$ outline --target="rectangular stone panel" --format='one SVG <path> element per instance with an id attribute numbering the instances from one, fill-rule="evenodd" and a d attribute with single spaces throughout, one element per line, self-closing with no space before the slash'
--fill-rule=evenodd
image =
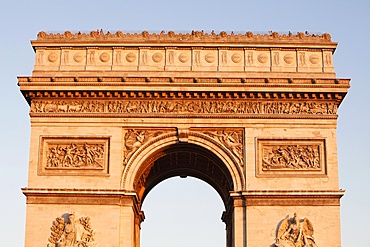
<path id="1" fill-rule="evenodd" d="M 62 48 L 61 55 L 61 63 L 60 70 L 76 70 L 80 71 L 86 69 L 86 61 L 87 63 L 86 54 L 87 50 L 82 48 Z"/>
<path id="2" fill-rule="evenodd" d="M 217 71 L 218 67 L 218 50 L 214 49 L 194 49 L 192 55 L 192 70 L 195 71 Z"/>
<path id="3" fill-rule="evenodd" d="M 220 49 L 218 54 L 219 58 L 219 71 L 244 71 L 244 63 L 245 65 L 244 58 L 244 50 L 242 49 Z"/>
<path id="4" fill-rule="evenodd" d="M 40 175 L 108 175 L 109 171 L 109 137 L 66 137 L 58 136 L 56 137 L 42 136 L 40 142 L 39 164 L 38 171 L 39 176 Z"/>
<path id="5" fill-rule="evenodd" d="M 167 49 L 166 50 L 166 61 L 165 70 L 168 71 L 189 71 L 191 70 L 192 56 L 192 50 L 189 48 L 181 48 L 183 49 L 177 48 L 169 48 Z"/>
<path id="6" fill-rule="evenodd" d="M 271 68 L 271 58 L 270 53 L 271 53 L 270 49 L 261 49 L 249 50 L 249 49 L 245 51 L 245 71 L 249 71 L 252 72 L 256 71 L 261 72 L 270 72 Z"/>
<path id="7" fill-rule="evenodd" d="M 256 166 L 257 177 L 303 177 L 322 176 L 326 176 L 325 140 L 321 139 L 256 139 L 256 156 L 257 168 Z"/>
<path id="8" fill-rule="evenodd" d="M 134 71 L 138 70 L 139 56 L 139 50 L 137 49 L 131 48 L 133 49 L 125 48 L 114 48 L 113 53 L 113 61 L 112 70 L 117 71 Z"/>

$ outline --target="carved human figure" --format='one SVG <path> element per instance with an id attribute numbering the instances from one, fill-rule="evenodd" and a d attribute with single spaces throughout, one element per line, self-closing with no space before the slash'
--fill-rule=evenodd
<path id="1" fill-rule="evenodd" d="M 132 154 L 139 148 L 140 148 L 146 138 L 146 132 L 144 131 L 140 131 L 130 130 L 126 133 L 125 138 L 125 147 L 126 149 L 124 153 L 124 163 L 127 163 Z"/>
<path id="2" fill-rule="evenodd" d="M 263 152 L 264 157 L 262 161 L 264 169 L 279 169 L 283 168 L 290 169 L 321 169 L 320 160 L 319 145 L 283 145 L 281 146 L 265 147 Z"/>
<path id="3" fill-rule="evenodd" d="M 241 166 L 243 166 L 243 145 L 240 136 L 241 135 L 234 131 L 230 132 L 224 130 L 222 131 L 206 132 L 206 134 L 208 134 L 215 138 L 219 141 L 235 155 L 239 160 Z"/>
<path id="4" fill-rule="evenodd" d="M 278 230 L 276 241 L 274 245 L 277 247 L 317 247 L 313 237 L 314 230 L 311 222 L 307 218 L 301 219 L 298 217 L 297 213 L 294 213 L 294 216 L 291 218 L 288 217 L 282 221 Z"/>
<path id="5" fill-rule="evenodd" d="M 104 158 L 104 144 L 90 144 L 86 143 L 82 144 L 72 143 L 68 145 L 62 144 L 52 145 L 48 148 L 46 155 L 47 155 L 47 162 L 46 167 L 55 168 L 61 168 L 59 167 L 68 168 L 77 168 L 81 167 L 92 168 L 101 168 L 105 165 L 101 159 Z"/>
<path id="6" fill-rule="evenodd" d="M 54 167 L 59 167 L 59 163 L 60 159 L 59 160 L 60 152 L 59 147 L 52 147 L 51 149 L 50 147 L 50 152 L 48 156 L 48 161 L 47 166 Z"/>
<path id="7" fill-rule="evenodd" d="M 240 163 L 242 164 L 243 162 L 242 153 L 241 155 L 243 145 L 232 136 L 236 135 L 237 137 L 237 133 L 234 132 L 228 133 L 225 131 L 222 132 L 222 136 L 225 146 L 227 147 L 231 150 L 234 155 L 240 159 Z"/>
<path id="8" fill-rule="evenodd" d="M 76 221 L 75 216 L 75 212 L 68 213 L 68 218 L 64 221 L 63 217 L 59 217 L 53 222 L 53 226 L 51 228 L 51 235 L 49 238 L 49 242 L 48 247 L 95 247 L 94 238 L 94 232 L 91 228 L 90 221 L 89 217 L 82 217 Z"/>
<path id="9" fill-rule="evenodd" d="M 85 152 L 85 162 L 86 166 L 92 166 L 94 162 L 94 158 L 95 152 L 91 149 L 87 143 L 85 143 L 83 147 Z"/>
<path id="10" fill-rule="evenodd" d="M 71 145 L 64 148 L 63 149 L 65 153 L 62 161 L 63 167 L 71 167 L 73 164 L 73 154 L 76 149 L 76 144 L 72 143 Z"/>

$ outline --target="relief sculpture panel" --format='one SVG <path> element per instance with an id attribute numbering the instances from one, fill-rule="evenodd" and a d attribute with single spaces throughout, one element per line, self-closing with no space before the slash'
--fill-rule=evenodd
<path id="1" fill-rule="evenodd" d="M 75 212 L 63 214 L 61 217 L 58 217 L 54 220 L 50 229 L 52 233 L 48 239 L 47 247 L 78 247 L 82 246 L 87 247 L 95 247 L 96 245 L 94 238 L 95 232 L 92 228 L 90 218 L 88 217 L 81 217 L 78 219 L 75 218 Z"/>
<path id="2" fill-rule="evenodd" d="M 324 140 L 288 140 L 257 140 L 257 176 L 273 176 L 281 174 L 288 175 L 288 174 L 295 175 L 323 175 L 326 173 L 325 156 L 325 144 Z"/>
<path id="3" fill-rule="evenodd" d="M 239 130 L 212 130 L 204 131 L 204 135 L 205 134 L 211 137 L 216 140 L 229 150 L 237 159 L 240 166 L 244 166 L 243 143 L 243 130 L 237 129 Z"/>
<path id="4" fill-rule="evenodd" d="M 124 141 L 123 160 L 123 164 L 126 165 L 134 153 L 142 146 L 146 143 L 153 138 L 158 136 L 163 133 L 164 133 L 164 130 L 134 129 L 127 129 L 129 130 L 124 130 L 123 137 Z"/>
<path id="5" fill-rule="evenodd" d="M 313 225 L 309 219 L 307 218 L 300 219 L 295 212 L 292 218 L 287 217 L 283 220 L 281 222 L 278 227 L 277 232 L 277 236 L 274 244 L 270 246 L 277 247 L 317 247 L 314 238 L 314 230 Z"/>
<path id="6" fill-rule="evenodd" d="M 109 138 L 66 137 L 62 138 L 56 137 L 42 137 L 40 152 L 40 161 L 39 174 L 42 175 L 69 175 L 76 174 L 74 175 L 97 174 L 108 174 Z"/>

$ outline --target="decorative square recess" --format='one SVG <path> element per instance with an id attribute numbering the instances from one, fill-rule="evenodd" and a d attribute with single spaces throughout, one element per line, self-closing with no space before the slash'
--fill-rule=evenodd
<path id="1" fill-rule="evenodd" d="M 63 136 L 55 137 L 48 137 L 42 136 L 40 142 L 39 167 L 38 171 L 39 175 L 108 175 L 109 171 L 109 137 L 67 137 Z"/>
<path id="2" fill-rule="evenodd" d="M 257 177 L 307 177 L 326 176 L 325 140 L 321 139 L 256 139 L 256 173 Z"/>

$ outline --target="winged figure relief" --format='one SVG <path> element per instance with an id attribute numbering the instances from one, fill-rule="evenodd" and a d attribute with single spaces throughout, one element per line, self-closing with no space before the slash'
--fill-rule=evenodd
<path id="1" fill-rule="evenodd" d="M 65 214 L 61 217 L 57 217 L 53 224 L 51 228 L 51 234 L 48 240 L 47 247 L 96 247 L 96 242 L 95 244 L 94 239 L 95 231 L 91 227 L 90 217 L 82 217 L 77 220 L 76 221 L 74 212 L 70 212 L 72 213 Z"/>
<path id="2" fill-rule="evenodd" d="M 133 154 L 145 143 L 151 139 L 151 138 L 156 137 L 162 133 L 164 132 L 160 130 L 151 131 L 149 130 L 140 130 L 130 129 L 125 133 L 124 138 L 124 147 L 123 154 L 124 158 L 123 163 L 127 165 L 128 161 Z"/>
<path id="3" fill-rule="evenodd" d="M 313 226 L 311 222 L 306 218 L 300 219 L 296 213 L 293 214 L 295 215 L 291 218 L 288 217 L 283 220 L 280 225 L 277 232 L 277 236 L 275 244 L 275 247 L 317 247 L 313 236 L 314 232 Z"/>

